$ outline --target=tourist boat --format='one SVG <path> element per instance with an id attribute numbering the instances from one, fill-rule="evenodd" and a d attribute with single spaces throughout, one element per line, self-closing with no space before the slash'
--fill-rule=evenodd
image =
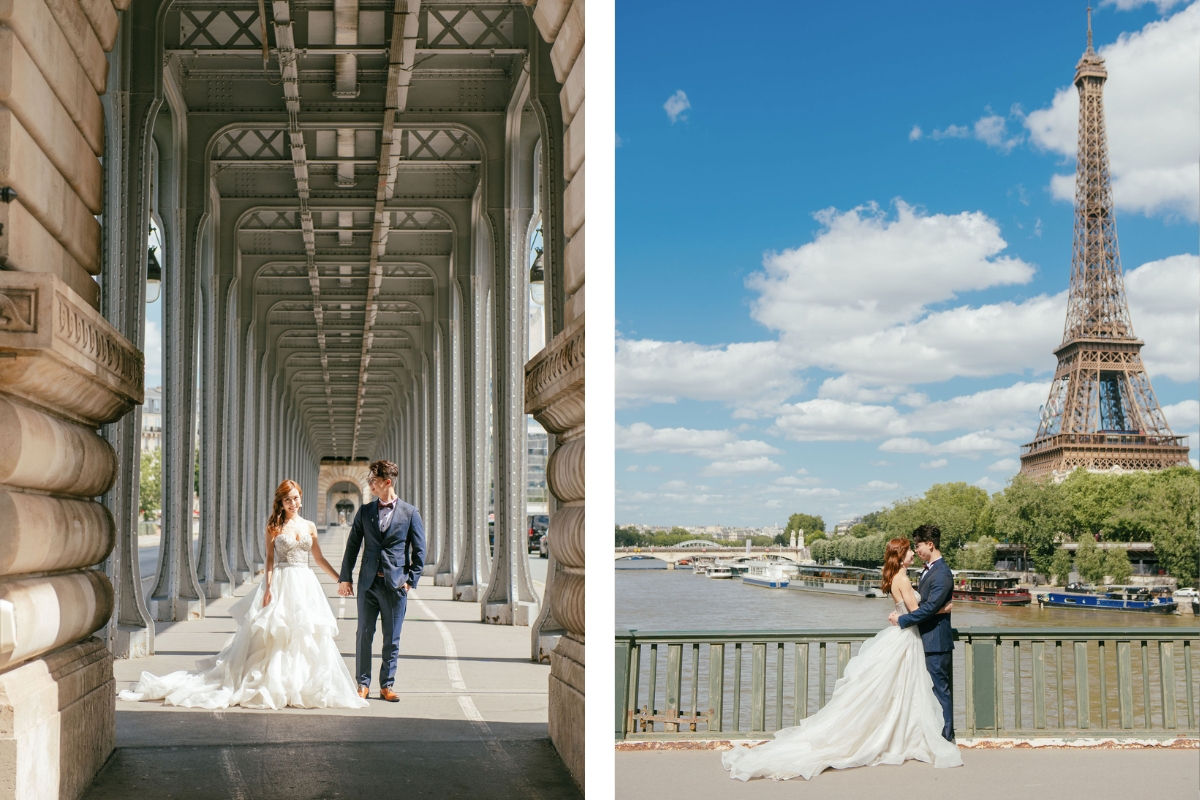
<path id="1" fill-rule="evenodd" d="M 767 588 L 787 588 L 789 584 L 789 573 L 795 570 L 790 570 L 784 565 L 774 562 L 764 562 L 762 563 L 749 565 L 746 573 L 742 575 L 742 583 Z"/>
<path id="2" fill-rule="evenodd" d="M 1153 597 L 1145 587 L 1111 587 L 1104 592 L 1049 592 L 1040 596 L 1039 601 L 1043 607 L 1077 608 L 1081 609 L 1157 613 L 1174 613 L 1177 609 L 1177 602 L 1172 597 Z"/>
<path id="3" fill-rule="evenodd" d="M 986 603 L 1001 606 L 1029 605 L 1032 599 L 1028 590 L 1017 587 L 1018 578 L 987 571 L 971 571 L 963 570 L 954 572 L 953 601 Z"/>
<path id="4" fill-rule="evenodd" d="M 734 576 L 732 570 L 727 566 L 713 566 L 709 567 L 706 573 L 708 578 L 721 579 L 730 579 Z"/>
<path id="5" fill-rule="evenodd" d="M 708 570 L 714 565 L 712 559 L 697 559 L 692 563 L 693 574 L 706 575 Z"/>
<path id="6" fill-rule="evenodd" d="M 789 578 L 788 588 L 801 591 L 811 591 L 865 597 L 883 597 L 888 596 L 879 588 L 882 577 L 881 570 L 856 567 L 817 565 L 801 565 L 795 574 Z"/>

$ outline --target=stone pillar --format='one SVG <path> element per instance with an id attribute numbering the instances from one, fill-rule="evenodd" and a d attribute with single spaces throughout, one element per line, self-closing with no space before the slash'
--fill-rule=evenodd
<path id="1" fill-rule="evenodd" d="M 526 365 L 526 409 L 556 438 L 557 445 L 547 468 L 548 485 L 560 505 L 551 516 L 549 540 L 552 555 L 557 564 L 552 581 L 548 580 L 547 596 L 553 614 L 566 630 L 552 653 L 549 698 L 549 729 L 551 738 L 570 771 L 582 786 L 584 777 L 584 291 L 584 0 L 524 0 L 543 39 L 551 44 L 550 59 L 556 80 L 563 86 L 560 95 L 563 125 L 563 175 L 562 230 L 566 240 L 559 265 L 550 264 L 551 274 L 561 275 L 560 287 L 551 287 L 563 298 L 562 326 L 544 349 Z"/>
<path id="2" fill-rule="evenodd" d="M 97 216 L 114 208 L 114 193 L 133 215 L 146 206 L 145 185 L 122 187 L 121 162 L 127 163 L 129 140 L 119 140 L 109 188 L 103 178 L 105 117 L 100 98 L 107 88 L 109 64 L 105 57 L 119 34 L 116 10 L 110 2 L 78 3 L 23 2 L 0 5 L 0 185 L 16 192 L 11 202 L 0 205 L 0 480 L 0 762 L 0 799 L 79 797 L 112 751 L 115 740 L 112 653 L 92 634 L 111 622 L 112 641 L 127 631 L 134 651 L 148 646 L 145 615 L 135 588 L 136 533 L 131 506 L 136 510 L 137 474 L 130 461 L 137 456 L 137 421 L 113 426 L 142 401 L 143 360 L 137 345 L 142 300 L 136 250 L 127 250 L 119 221 L 104 242 Z M 108 567 L 124 589 L 121 615 L 114 619 L 114 593 L 108 575 L 95 568 L 111 555 L 119 532 L 122 549 Z M 116 126 L 126 125 L 139 105 L 123 93 L 110 104 Z M 102 284 L 116 295 L 102 309 L 118 318 L 119 329 L 101 315 L 99 274 Z M 117 514 L 94 499 L 116 489 L 105 497 Z M 145 229 L 138 248 L 145 255 Z"/>

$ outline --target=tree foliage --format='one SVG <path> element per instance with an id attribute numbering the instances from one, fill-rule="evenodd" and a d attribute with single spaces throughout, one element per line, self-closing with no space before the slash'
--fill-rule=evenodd
<path id="1" fill-rule="evenodd" d="M 140 463 L 139 500 L 139 510 L 142 518 L 148 520 L 161 509 L 162 497 L 161 449 L 142 452 Z"/>
<path id="2" fill-rule="evenodd" d="M 1132 569 L 1127 550 L 1123 548 L 1112 548 L 1107 551 L 1104 558 L 1104 573 L 1112 578 L 1113 584 L 1125 584 L 1128 580 L 1132 573 Z"/>
<path id="3" fill-rule="evenodd" d="M 1075 555 L 1075 570 L 1085 582 L 1095 584 L 1101 583 L 1105 574 L 1105 560 L 1104 553 L 1097 548 L 1093 537 L 1084 535 L 1079 542 Z"/>
<path id="4" fill-rule="evenodd" d="M 805 538 L 820 531 L 824 534 L 824 518 L 811 516 L 804 513 L 793 513 L 793 516 L 787 518 L 787 527 L 783 529 L 789 540 L 794 531 L 803 530 Z"/>

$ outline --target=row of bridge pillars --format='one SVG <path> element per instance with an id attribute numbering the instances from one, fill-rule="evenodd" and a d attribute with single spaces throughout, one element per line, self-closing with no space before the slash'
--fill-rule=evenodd
<path id="1" fill-rule="evenodd" d="M 225 595 L 263 565 L 262 531 L 277 477 L 298 479 L 311 505 L 319 494 L 320 458 L 305 433 L 302 413 L 271 374 L 249 331 L 236 327 L 227 311 L 233 289 L 214 275 L 205 183 L 186 179 L 186 118 L 159 110 L 179 101 L 164 84 L 157 3 L 130 10 L 128 0 L 28 0 L 0 9 L 0 81 L 11 88 L 0 109 L 0 169 L 16 198 L 0 206 L 0 520 L 0 718 L 0 798 L 78 797 L 111 753 L 115 742 L 113 658 L 151 655 L 154 621 L 200 617 L 207 600 Z M 466 342 L 466 331 L 442 327 L 379 447 L 407 464 L 405 492 L 434 517 L 433 581 L 453 587 L 457 598 L 480 603 L 484 621 L 531 625 L 533 658 L 550 658 L 550 736 L 577 780 L 583 781 L 583 283 L 583 9 L 581 0 L 524 0 L 546 45 L 540 71 L 555 78 L 530 97 L 562 121 L 562 136 L 545 142 L 561 172 L 550 177 L 561 201 L 544 210 L 559 238 L 548 245 L 562 273 L 560 325 L 544 350 L 522 365 L 510 340 L 498 342 L 508 361 L 493 365 L 494 391 L 505 391 L 504 420 L 486 420 L 488 381 L 480 377 L 479 341 Z M 165 247 L 163 531 L 155 583 L 144 595 L 138 570 L 137 529 L 148 224 L 153 209 L 161 209 Z M 548 475 L 552 506 L 546 600 L 535 613 L 524 548 L 523 469 L 489 471 L 484 425 L 495 423 L 494 453 L 511 453 L 528 412 L 553 436 Z M 490 320 L 472 329 L 474 338 L 513 333 L 487 316 L 488 296 L 477 292 L 463 296 L 461 313 Z M 486 494 L 489 477 L 495 483 L 498 526 L 494 554 L 487 562 Z M 503 281 L 495 287 L 492 313 L 510 317 L 516 311 Z M 156 126 L 170 125 L 176 148 L 153 156 Z M 196 459 L 202 476 L 197 509 L 192 488 Z M 562 633 L 549 654 L 546 632 Z M 473 414 L 472 427 L 454 425 Z"/>

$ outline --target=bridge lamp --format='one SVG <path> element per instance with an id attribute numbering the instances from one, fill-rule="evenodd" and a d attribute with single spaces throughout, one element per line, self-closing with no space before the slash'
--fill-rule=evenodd
<path id="1" fill-rule="evenodd" d="M 531 266 L 529 274 L 529 283 L 532 301 L 539 306 L 544 304 L 544 287 L 545 283 L 544 268 L 544 260 L 543 249 L 539 247 L 535 249 L 537 254 Z"/>
<path id="2" fill-rule="evenodd" d="M 157 302 L 161 293 L 162 273 L 162 268 L 156 256 L 155 247 L 150 247 L 148 253 L 146 283 L 146 304 Z"/>

